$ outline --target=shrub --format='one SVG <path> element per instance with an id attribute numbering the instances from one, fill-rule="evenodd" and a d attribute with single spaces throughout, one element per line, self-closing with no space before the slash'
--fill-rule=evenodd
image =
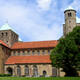
<path id="1" fill-rule="evenodd" d="M 0 77 L 10 77 L 12 75 L 10 74 L 0 74 Z"/>

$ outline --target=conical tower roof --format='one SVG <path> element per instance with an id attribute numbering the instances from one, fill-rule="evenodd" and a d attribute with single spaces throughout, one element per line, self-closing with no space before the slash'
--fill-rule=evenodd
<path id="1" fill-rule="evenodd" d="M 76 13 L 76 10 L 73 10 L 75 9 L 70 6 L 66 9 L 65 9 L 64 13 L 67 11 L 75 11 Z"/>
<path id="2" fill-rule="evenodd" d="M 75 9 L 70 6 L 65 10 L 71 10 L 69 9 L 73 10 Z"/>
<path id="3" fill-rule="evenodd" d="M 13 30 L 14 31 L 10 26 L 8 23 L 5 23 L 4 25 L 0 27 L 0 30 Z"/>

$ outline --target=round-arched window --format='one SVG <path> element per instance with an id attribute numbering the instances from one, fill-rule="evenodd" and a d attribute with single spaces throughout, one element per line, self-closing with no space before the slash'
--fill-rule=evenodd
<path id="1" fill-rule="evenodd" d="M 21 68 L 18 64 L 17 69 L 17 75 L 20 76 L 21 76 Z"/>
<path id="2" fill-rule="evenodd" d="M 8 67 L 7 70 L 8 74 L 13 75 L 13 69 L 10 67 Z"/>
<path id="3" fill-rule="evenodd" d="M 68 17 L 71 17 L 72 15 L 72 13 L 68 13 Z"/>
<path id="4" fill-rule="evenodd" d="M 26 64 L 25 69 L 25 76 L 29 76 L 29 68 Z"/>
<path id="5" fill-rule="evenodd" d="M 43 74 L 44 78 L 47 74 L 47 73 L 44 69 Z"/>
<path id="6" fill-rule="evenodd" d="M 33 68 L 33 76 L 37 77 L 38 75 L 38 69 L 36 65 L 34 65 Z"/>

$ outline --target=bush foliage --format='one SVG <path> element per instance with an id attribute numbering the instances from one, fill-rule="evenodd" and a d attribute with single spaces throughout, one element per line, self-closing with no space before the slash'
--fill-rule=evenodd
<path id="1" fill-rule="evenodd" d="M 10 77 L 12 75 L 10 74 L 0 74 L 0 77 Z"/>

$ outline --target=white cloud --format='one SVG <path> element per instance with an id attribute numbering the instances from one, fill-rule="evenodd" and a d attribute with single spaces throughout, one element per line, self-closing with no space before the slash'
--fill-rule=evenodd
<path id="1" fill-rule="evenodd" d="M 69 4 L 67 4 L 67 7 L 66 5 L 65 9 L 75 9 L 76 11 L 80 11 L 80 0 L 73 0 L 73 2 Z M 63 9 L 65 8 L 64 7 L 62 8 Z"/>
<path id="2" fill-rule="evenodd" d="M 0 7 L 0 14 L 2 17 L 12 21 L 12 20 L 15 21 L 16 20 L 17 22 L 17 18 L 18 19 L 25 16 L 27 14 L 23 12 L 26 11 L 25 9 L 20 7 L 21 6 L 7 6 L 7 5 L 3 7 Z"/>
<path id="3" fill-rule="evenodd" d="M 79 11 L 77 10 L 80 10 L 80 0 L 75 0 L 70 4 L 75 10 Z"/>
<path id="4" fill-rule="evenodd" d="M 43 10 L 48 10 L 50 7 L 51 1 L 53 0 L 37 0 L 38 7 Z"/>
<path id="5" fill-rule="evenodd" d="M 7 19 L 9 23 L 16 31 L 20 36 L 20 38 L 24 41 L 33 41 L 48 40 L 54 40 L 59 39 L 62 34 L 62 27 L 61 23 L 62 25 L 61 21 L 62 19 L 61 14 L 63 13 L 59 13 L 58 9 L 55 9 L 55 7 L 51 8 L 53 9 L 48 12 L 50 13 L 46 13 L 44 14 L 43 10 L 40 14 L 37 10 L 39 8 L 36 8 L 37 6 L 36 7 L 30 4 L 30 5 L 28 3 L 28 5 L 26 3 L 26 6 L 20 5 L 22 4 L 18 5 L 18 4 L 16 5 L 15 3 L 15 5 L 11 3 L 8 2 L 7 4 L 0 6 L 0 21 L 4 21 L 3 22 Z M 49 6 L 47 1 L 45 5 L 45 7 L 40 7 L 43 9 L 48 10 L 50 6 L 51 3 L 49 1 Z M 42 4 L 44 6 L 41 2 L 40 4 Z M 46 5 L 47 3 L 48 7 Z M 0 25 L 2 25 L 1 22 Z M 45 4 L 45 1 L 43 1 L 44 2 Z M 55 6 L 57 5 L 52 5 Z M 29 5 L 29 6 L 29 7 L 27 6 Z"/>
<path id="6" fill-rule="evenodd" d="M 78 17 L 76 17 L 77 24 L 78 23 L 80 23 L 80 18 Z"/>
<path id="7" fill-rule="evenodd" d="M 32 40 L 37 40 L 35 41 L 40 40 L 52 40 L 60 38 L 59 37 L 59 33 L 61 29 L 59 29 L 57 25 L 50 26 L 52 27 L 50 28 L 49 28 L 46 22 L 40 14 L 36 12 L 37 11 L 33 9 L 35 8 L 31 9 L 33 8 L 26 8 L 22 6 L 16 5 L 15 6 L 10 4 L 11 5 L 7 5 L 0 7 L 0 17 L 1 19 L 1 16 L 3 21 L 7 19 L 8 19 L 8 21 L 16 31 L 17 32 L 18 32 L 21 38 L 26 41 L 27 39 Z"/>

